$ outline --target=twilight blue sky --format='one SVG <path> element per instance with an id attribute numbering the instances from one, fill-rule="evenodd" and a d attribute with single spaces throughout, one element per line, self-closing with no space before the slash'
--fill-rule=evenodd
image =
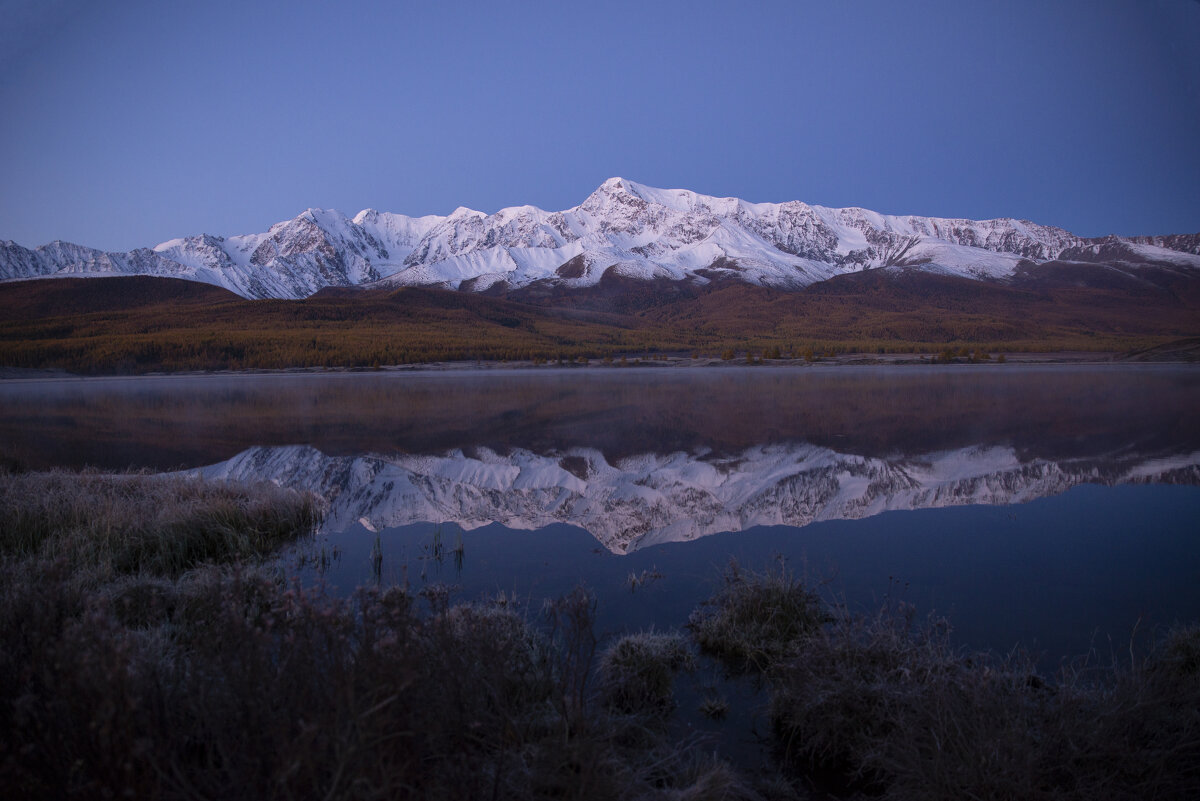
<path id="1" fill-rule="evenodd" d="M 31 247 L 57 238 L 119 251 L 201 231 L 227 235 L 261 231 L 314 205 L 353 214 L 365 206 L 413 215 L 450 213 L 459 204 L 486 211 L 527 203 L 553 210 L 575 206 L 608 176 L 756 201 L 787 200 L 936 216 L 1028 218 L 1086 235 L 1200 232 L 1200 3 L 1195 0 L 1005 0 L 994 2 L 827 0 L 640 2 L 227 2 L 223 0 L 0 0 L 0 237 Z"/>

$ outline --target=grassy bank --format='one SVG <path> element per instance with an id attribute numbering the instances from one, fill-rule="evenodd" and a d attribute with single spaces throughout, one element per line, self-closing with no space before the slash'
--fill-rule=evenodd
<path id="1" fill-rule="evenodd" d="M 183 476 L 59 471 L 39 473 L 0 473 L 0 551 L 6 560 L 36 559 L 59 562 L 72 571 L 92 573 L 97 580 L 144 573 L 174 577 L 203 563 L 241 561 L 268 555 L 313 525 L 319 516 L 317 499 L 267 483 L 251 485 L 201 481 Z"/>
<path id="2" fill-rule="evenodd" d="M 732 568 L 719 591 L 695 612 L 689 632 L 648 632 L 602 641 L 593 630 L 597 600 L 581 589 L 532 611 L 518 611 L 508 597 L 452 606 L 444 589 L 366 588 L 343 600 L 291 584 L 253 561 L 312 524 L 313 500 L 269 486 L 244 487 L 148 476 L 50 473 L 0 476 L 0 782 L 9 797 L 300 798 L 541 798 L 770 799 L 872 795 L 888 798 L 1190 798 L 1200 794 L 1200 629 L 1177 629 L 1147 658 L 1119 667 L 1046 678 L 1021 659 L 958 651 L 942 621 L 916 621 L 910 608 L 895 603 L 865 618 L 830 607 L 783 568 L 763 574 Z M 708 658 L 760 677 L 778 770 L 747 776 L 671 725 L 680 677 Z M 176 547 L 200 533 L 204 547 Z"/>
<path id="3" fill-rule="evenodd" d="M 266 485 L 246 487 L 161 477 L 56 473 L 0 475 L 0 783 L 9 798 L 104 797 L 267 799 L 274 798 L 758 798 L 730 767 L 698 747 L 674 742 L 665 733 L 666 708 L 637 709 L 650 680 L 618 655 L 608 654 L 598 679 L 593 598 L 581 590 L 546 607 L 542 626 L 515 612 L 506 600 L 449 606 L 445 593 L 363 590 L 347 600 L 301 589 L 248 562 L 304 531 L 315 515 L 312 500 Z M 603 688 L 604 702 L 592 694 L 593 682 Z"/>

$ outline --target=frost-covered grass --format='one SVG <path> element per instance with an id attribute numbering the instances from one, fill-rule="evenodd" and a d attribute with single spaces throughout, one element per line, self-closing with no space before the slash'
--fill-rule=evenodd
<path id="1" fill-rule="evenodd" d="M 309 530 L 321 514 L 316 498 L 267 483 L 245 484 L 205 481 L 187 477 L 129 473 L 73 472 L 60 470 L 40 473 L 0 473 L 0 554 L 8 558 L 37 558 L 63 561 L 74 570 L 96 572 L 98 576 L 146 573 L 174 576 L 205 562 L 227 562 L 265 556 Z"/>
<path id="2" fill-rule="evenodd" d="M 446 591 L 360 590 L 349 601 L 288 584 L 258 562 L 315 520 L 314 499 L 267 485 L 244 486 L 168 476 L 58 472 L 0 475 L 0 784 L 10 798 L 96 797 L 270 799 L 319 798 L 701 798 L 756 798 L 733 768 L 692 743 L 671 740 L 661 725 L 662 710 L 611 713 L 589 690 L 595 650 L 594 599 L 582 589 L 547 606 L 549 626 L 537 627 L 508 602 L 450 605 Z M 686 655 L 686 641 L 675 637 L 675 650 Z"/>
<path id="3" fill-rule="evenodd" d="M 695 799 L 759 798 L 735 770 L 695 743 L 673 741 L 648 713 L 611 714 L 587 692 L 593 602 L 578 592 L 551 606 L 552 635 L 503 604 L 447 605 L 442 595 L 423 600 L 398 588 L 361 590 L 349 601 L 288 587 L 264 572 L 206 567 L 177 579 L 127 577 L 103 588 L 82 588 L 62 563 L 28 562 L 0 566 L 0 782 L 9 798 L 98 797 L 276 799 L 302 798 Z"/>
<path id="4" fill-rule="evenodd" d="M 846 621 L 808 640 L 803 650 L 770 668 L 770 714 L 781 760 L 792 773 L 818 777 L 840 792 L 864 792 L 890 799 L 1020 798 L 1025 799 L 1095 799 L 1194 798 L 1200 796 L 1200 667 L 1195 660 L 1200 628 L 1178 628 L 1167 635 L 1157 651 L 1136 667 L 1064 674 L 1051 682 L 1039 677 L 1028 660 L 1016 655 L 967 654 L 952 648 L 944 631 L 936 625 L 909 626 L 904 617 L 886 614 Z"/>
<path id="5" fill-rule="evenodd" d="M 598 670 L 602 700 L 609 708 L 622 713 L 656 713 L 667 714 L 674 709 L 673 682 L 678 673 L 694 669 L 696 661 L 685 638 L 677 633 L 642 632 L 623 636 L 611 644 L 601 655 Z"/>
<path id="6" fill-rule="evenodd" d="M 703 651 L 719 658 L 732 670 L 762 669 L 791 652 L 830 619 L 829 612 L 817 595 L 805 587 L 801 581 L 782 564 L 761 573 L 745 570 L 732 560 L 723 577 L 723 584 L 717 593 L 693 612 L 688 625 Z"/>
<path id="7" fill-rule="evenodd" d="M 893 799 L 1019 798 L 1026 799 L 1200 798 L 1200 627 L 1193 625 L 1170 630 L 1150 657 L 1125 665 L 1069 670 L 1054 678 L 1041 677 L 1030 659 L 1018 653 L 1002 656 L 964 651 L 953 646 L 948 622 L 938 618 L 918 623 L 911 605 L 891 602 L 872 615 L 830 614 L 810 592 L 783 570 L 754 575 L 733 567 L 720 591 L 693 615 L 692 634 L 705 651 L 757 671 L 765 682 L 776 753 L 785 772 L 814 782 L 836 797 L 863 793 Z"/>
<path id="8" fill-rule="evenodd" d="M 1024 658 L 961 652 L 940 620 L 917 624 L 909 606 L 893 604 L 869 616 L 834 615 L 784 567 L 761 574 L 731 567 L 719 592 L 693 615 L 692 635 L 706 650 L 760 675 L 781 775 L 744 775 L 714 754 L 711 744 L 685 737 L 669 724 L 677 677 L 698 659 L 685 636 L 671 631 L 626 635 L 605 646 L 594 633 L 596 599 L 581 589 L 546 605 L 543 626 L 509 601 L 452 605 L 444 588 L 414 595 L 402 588 L 362 589 L 346 600 L 290 585 L 252 562 L 313 516 L 311 500 L 274 491 L 142 476 L 46 474 L 3 477 L 0 564 L 0 783 L 7 797 L 281 798 L 710 799 L 804 798 L 814 782 L 826 797 L 1091 799 L 1200 798 L 1200 626 L 1177 628 L 1143 661 L 1043 679 Z M 174 548 L 166 539 L 212 528 L 224 531 L 213 548 Z M 705 713 L 718 719 L 730 708 L 713 687 Z"/>

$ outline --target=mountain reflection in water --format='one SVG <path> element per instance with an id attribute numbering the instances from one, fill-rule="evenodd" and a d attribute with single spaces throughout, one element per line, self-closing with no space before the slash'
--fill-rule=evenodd
<path id="1" fill-rule="evenodd" d="M 208 479 L 267 480 L 317 493 L 330 504 L 324 527 L 328 532 L 344 531 L 357 522 L 373 530 L 419 522 L 454 523 L 467 530 L 495 522 L 517 529 L 538 529 L 558 522 L 581 526 L 613 553 L 626 553 L 643 547 L 765 525 L 804 526 L 819 520 L 858 519 L 886 511 L 977 504 L 1013 504 L 1060 493 L 1078 484 L 1163 483 L 1200 484 L 1200 452 L 1148 459 L 1134 454 L 1066 460 L 1021 459 L 1010 446 L 978 446 L 930 454 L 876 458 L 841 453 L 801 442 L 755 446 L 734 455 L 645 453 L 608 460 L 601 451 L 579 447 L 549 455 L 516 448 L 503 455 L 486 448 L 432 455 L 330 457 L 309 446 L 253 448 L 228 461 L 197 471 Z"/>
<path id="2" fill-rule="evenodd" d="M 0 382 L 0 463 L 32 470 L 58 466 L 200 470 L 206 476 L 270 480 L 318 492 L 330 501 L 329 531 L 361 521 L 375 528 L 420 521 L 535 528 L 562 521 L 584 527 L 614 553 L 764 524 L 805 525 L 817 520 L 862 518 L 892 509 L 1015 503 L 1062 492 L 1076 484 L 1200 483 L 1200 370 L 1184 366 L 1022 366 L 1013 364 L 945 367 L 634 369 L 562 369 L 190 377 Z"/>
<path id="3" fill-rule="evenodd" d="M 592 368 L 26 381 L 0 381 L 0 468 L 136 468 L 270 479 L 315 490 L 327 498 L 331 564 L 305 568 L 304 579 L 347 594 L 365 582 L 453 582 L 464 600 L 505 593 L 536 606 L 584 582 L 597 593 L 603 632 L 678 627 L 711 591 L 730 558 L 757 569 L 780 558 L 817 579 L 832 598 L 867 609 L 894 588 L 919 608 L 952 615 L 957 643 L 1008 651 L 1018 643 L 1038 649 L 1050 670 L 1059 658 L 1110 647 L 1126 654 L 1135 630 L 1149 645 L 1157 626 L 1200 619 L 1200 548 L 1195 529 L 1200 503 L 1200 368 L 1183 366 L 1028 366 L 1010 365 L 778 368 L 734 366 L 697 370 Z M 465 545 L 466 567 L 429 557 L 442 522 L 447 538 Z M 630 577 L 652 577 L 633 593 Z M 650 545 L 689 538 L 687 545 Z"/>

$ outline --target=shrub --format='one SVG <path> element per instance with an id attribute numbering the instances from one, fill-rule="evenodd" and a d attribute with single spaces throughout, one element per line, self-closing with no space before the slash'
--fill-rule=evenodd
<path id="1" fill-rule="evenodd" d="M 267 485 L 251 488 L 168 477 L 53 474 L 3 475 L 0 491 L 0 782 L 9 797 L 295 798 L 300 797 L 536 798 L 713 797 L 722 787 L 738 798 L 732 772 L 720 761 L 698 759 L 694 743 L 677 743 L 630 715 L 611 716 L 587 691 L 596 645 L 593 596 L 581 589 L 547 606 L 550 633 L 541 633 L 505 604 L 450 605 L 445 592 L 426 593 L 427 605 L 400 589 L 365 588 L 346 601 L 285 583 L 270 569 L 239 564 L 238 558 L 258 559 L 316 516 L 313 500 Z M 179 549 L 172 541 L 194 530 L 220 547 Z"/>
<path id="2" fill-rule="evenodd" d="M 691 615 L 688 626 L 702 650 L 719 658 L 732 670 L 764 669 L 772 662 L 790 653 L 831 618 L 820 599 L 810 591 L 781 564 L 777 570 L 755 573 L 742 570 L 732 559 L 724 574 L 722 588 Z"/>
<path id="3" fill-rule="evenodd" d="M 682 635 L 644 632 L 624 636 L 612 644 L 601 656 L 598 669 L 601 698 L 610 709 L 623 714 L 646 713 L 662 715 L 668 714 L 676 707 L 671 687 L 678 672 L 694 669 L 695 660 Z"/>
<path id="4" fill-rule="evenodd" d="M 770 716 L 782 762 L 794 772 L 819 776 L 842 789 L 880 790 L 882 768 L 875 762 L 880 748 L 894 736 L 902 736 L 901 710 L 918 702 L 924 685 L 960 667 L 939 627 L 927 627 L 912 635 L 909 630 L 909 617 L 888 612 L 872 618 L 844 618 L 830 630 L 817 631 L 787 657 L 771 665 Z"/>
<path id="5" fill-rule="evenodd" d="M 207 567 L 170 582 L 122 580 L 108 590 L 81 590 L 64 562 L 0 566 L 0 782 L 10 797 L 296 798 L 300 797 L 537 798 L 752 798 L 728 766 L 628 716 L 610 716 L 586 698 L 578 709 L 562 700 L 579 682 L 564 666 L 586 671 L 591 639 L 588 595 L 577 592 L 555 606 L 570 626 L 553 636 L 540 633 L 509 608 L 488 604 L 445 606 L 424 613 L 404 590 L 362 590 L 348 601 L 286 586 L 265 572 Z M 167 611 L 121 617 L 119 598 L 151 599 L 133 607 Z"/>
<path id="6" fill-rule="evenodd" d="M 1162 648 L 1137 671 L 1114 670 L 1085 682 L 1083 674 L 1068 674 L 1054 685 L 1039 677 L 1027 657 L 961 653 L 951 648 L 944 620 L 912 626 L 910 607 L 888 608 L 871 617 L 843 620 L 809 638 L 795 654 L 775 664 L 770 671 L 770 714 L 781 761 L 791 772 L 817 778 L 835 792 L 866 792 L 886 798 L 958 799 L 963 798 L 1082 799 L 1192 798 L 1200 792 L 1200 682 L 1187 654 L 1200 638 L 1194 628 L 1171 634 Z"/>

